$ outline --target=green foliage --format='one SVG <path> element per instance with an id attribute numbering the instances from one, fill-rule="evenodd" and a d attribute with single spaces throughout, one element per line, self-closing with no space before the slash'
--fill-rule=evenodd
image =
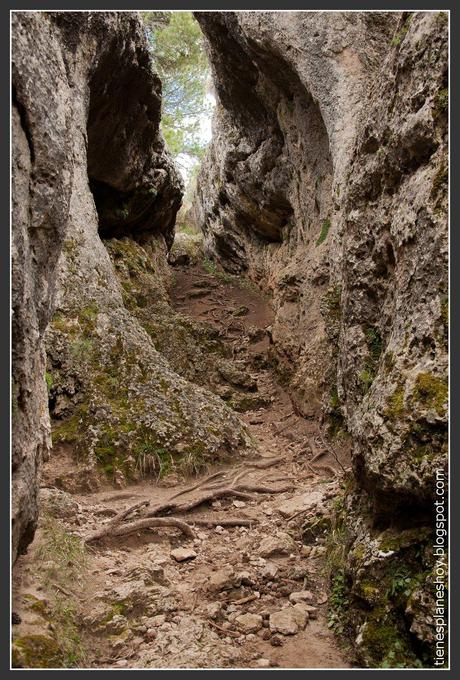
<path id="1" fill-rule="evenodd" d="M 345 420 L 342 411 L 342 406 L 336 385 L 333 387 L 330 394 L 328 411 L 327 413 L 329 421 L 328 430 L 329 435 L 334 438 L 345 434 Z"/>
<path id="2" fill-rule="evenodd" d="M 215 275 L 217 272 L 217 266 L 215 262 L 207 258 L 203 258 L 203 267 L 207 273 Z"/>
<path id="3" fill-rule="evenodd" d="M 337 284 L 328 290 L 325 296 L 324 303 L 329 316 L 339 319 L 341 315 L 341 301 L 342 289 L 340 285 Z"/>
<path id="4" fill-rule="evenodd" d="M 442 113 L 447 112 L 448 108 L 448 90 L 444 88 L 438 91 L 435 97 L 435 108 L 438 113 Z"/>
<path id="5" fill-rule="evenodd" d="M 385 353 L 383 361 L 384 361 L 385 370 L 390 373 L 394 368 L 396 364 L 396 359 L 394 354 L 393 351 L 389 350 Z"/>
<path id="6" fill-rule="evenodd" d="M 160 478 L 172 472 L 175 467 L 173 456 L 167 449 L 157 443 L 153 433 L 145 429 L 141 433 L 133 448 L 133 453 L 136 460 L 136 466 L 143 477 L 148 473 L 156 473 L 157 477 Z"/>
<path id="7" fill-rule="evenodd" d="M 368 392 L 372 384 L 374 377 L 373 373 L 367 369 L 363 369 L 359 375 L 359 380 L 361 388 L 362 393 L 365 394 Z"/>
<path id="8" fill-rule="evenodd" d="M 394 35 L 391 41 L 391 45 L 394 46 L 399 46 L 405 37 L 408 32 L 410 25 L 412 17 L 413 16 L 409 16 L 400 31 Z"/>
<path id="9" fill-rule="evenodd" d="M 340 571 L 332 576 L 329 601 L 330 609 L 328 615 L 328 627 L 333 629 L 338 634 L 344 633 L 344 626 L 343 622 L 344 616 L 347 611 L 350 604 L 348 596 L 349 587 L 348 589 L 345 575 L 343 571 Z"/>
<path id="10" fill-rule="evenodd" d="M 71 342 L 69 348 L 71 354 L 74 359 L 83 361 L 88 358 L 90 353 L 92 349 L 92 341 L 88 338 L 77 338 Z"/>
<path id="11" fill-rule="evenodd" d="M 245 305 L 241 305 L 232 312 L 232 316 L 237 317 L 245 316 L 250 312 L 249 308 Z"/>
<path id="12" fill-rule="evenodd" d="M 198 232 L 191 227 L 187 225 L 180 225 L 179 229 L 177 230 L 181 233 L 182 233 L 186 234 L 190 236 L 196 236 Z"/>
<path id="13" fill-rule="evenodd" d="M 381 337 L 378 331 L 375 327 L 371 326 L 367 326 L 365 330 L 365 336 L 370 356 L 374 362 L 378 362 L 382 351 L 383 342 Z"/>
<path id="14" fill-rule="evenodd" d="M 391 578 L 386 595 L 394 600 L 402 593 L 407 599 L 411 595 L 413 588 L 413 578 L 408 568 L 404 565 L 398 565 L 398 569 L 391 574 Z"/>
<path id="15" fill-rule="evenodd" d="M 184 153 L 198 160 L 202 159 L 205 147 L 200 136 L 200 118 L 210 110 L 205 98 L 207 81 L 209 77 L 209 68 L 205 51 L 201 30 L 191 12 L 142 12 L 143 17 L 152 51 L 154 66 L 158 72 L 163 84 L 163 108 L 161 126 L 168 148 L 174 156 Z"/>
<path id="16" fill-rule="evenodd" d="M 64 442 L 73 442 L 77 440 L 84 430 L 84 426 L 80 422 L 83 414 L 77 410 L 76 413 L 66 420 L 60 421 L 58 425 L 54 426 L 51 434 L 53 445 Z"/>
<path id="17" fill-rule="evenodd" d="M 52 388 L 53 384 L 53 377 L 51 373 L 49 372 L 45 372 L 45 381 L 47 386 L 48 394 L 49 394 Z"/>
<path id="18" fill-rule="evenodd" d="M 323 222 L 322 224 L 322 228 L 319 236 L 316 242 L 316 246 L 320 245 L 324 242 L 327 237 L 331 224 L 330 218 L 326 218 Z"/>
<path id="19" fill-rule="evenodd" d="M 14 639 L 12 649 L 12 664 L 13 668 L 55 668 L 64 666 L 64 660 L 62 651 L 56 641 L 49 636 L 36 634 L 34 635 L 27 635 Z"/>
<path id="20" fill-rule="evenodd" d="M 78 580 L 82 574 L 87 565 L 87 555 L 85 546 L 81 539 L 76 536 L 67 533 L 63 525 L 56 520 L 50 517 L 45 517 L 44 526 L 44 540 L 39 549 L 39 554 L 43 561 L 52 561 L 52 566 L 45 574 L 45 582 L 54 581 L 65 585 L 69 579 L 74 580 Z"/>
<path id="21" fill-rule="evenodd" d="M 129 208 L 125 205 L 123 205 L 122 208 L 118 208 L 114 211 L 116 214 L 117 218 L 121 221 L 125 221 L 128 219 L 129 215 Z"/>

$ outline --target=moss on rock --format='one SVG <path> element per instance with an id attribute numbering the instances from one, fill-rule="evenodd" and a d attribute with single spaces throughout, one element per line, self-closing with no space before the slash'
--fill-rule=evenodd
<path id="1" fill-rule="evenodd" d="M 414 400 L 420 404 L 425 408 L 435 410 L 438 415 L 442 416 L 446 413 L 448 393 L 447 379 L 436 376 L 430 373 L 420 373 L 416 379 L 413 395 Z"/>
<path id="2" fill-rule="evenodd" d="M 27 635 L 13 639 L 12 656 L 12 664 L 14 668 L 58 668 L 63 666 L 64 660 L 64 655 L 57 642 L 51 636 L 37 634 L 35 635 Z"/>

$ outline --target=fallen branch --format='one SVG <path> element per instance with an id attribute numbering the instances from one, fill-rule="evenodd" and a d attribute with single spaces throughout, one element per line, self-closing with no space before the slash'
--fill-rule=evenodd
<path id="1" fill-rule="evenodd" d="M 253 594 L 250 595 L 236 600 L 228 600 L 231 604 L 240 605 L 245 604 L 251 602 L 260 598 L 260 595 Z"/>
<path id="2" fill-rule="evenodd" d="M 227 635 L 234 638 L 238 638 L 242 635 L 241 634 L 236 632 L 237 631 L 229 630 L 225 629 L 212 621 L 212 620 L 208 619 L 208 623 L 214 628 Z"/>

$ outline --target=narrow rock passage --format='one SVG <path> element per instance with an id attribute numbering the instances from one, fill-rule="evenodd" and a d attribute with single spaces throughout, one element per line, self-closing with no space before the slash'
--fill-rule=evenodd
<path id="1" fill-rule="evenodd" d="M 327 625 L 327 570 L 323 535 L 304 544 L 301 530 L 306 517 L 316 515 L 338 491 L 341 464 L 319 436 L 318 424 L 297 417 L 286 392 L 278 385 L 270 366 L 269 328 L 272 318 L 269 304 L 250 283 L 206 271 L 201 266 L 176 268 L 172 304 L 182 313 L 213 324 L 232 351 L 233 361 L 215 390 L 225 398 L 226 383 L 261 457 L 219 466 L 198 477 L 181 481 L 172 475 L 156 483 L 151 479 L 130 487 L 71 497 L 77 513 L 67 513 L 68 528 L 86 539 L 117 514 L 137 505 L 142 517 L 173 497 L 177 506 L 170 514 L 191 526 L 194 538 L 170 526 L 132 531 L 127 535 L 111 535 L 89 543 L 86 576 L 64 586 L 70 597 L 77 599 L 87 666 L 96 667 L 139 667 L 326 668 L 349 667 Z M 43 564 L 39 565 L 41 529 L 26 561 L 19 563 L 15 609 L 26 628 L 31 612 L 20 596 L 27 586 L 29 594 Z M 241 492 L 235 496 L 227 494 L 183 511 L 208 494 L 232 486 Z M 58 504 L 60 491 L 43 489 Z M 128 518 L 117 526 L 128 527 Z"/>

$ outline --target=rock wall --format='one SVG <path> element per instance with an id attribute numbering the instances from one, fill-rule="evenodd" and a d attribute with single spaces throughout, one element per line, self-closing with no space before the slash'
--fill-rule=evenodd
<path id="1" fill-rule="evenodd" d="M 76 453 L 88 485 L 101 467 L 113 477 L 118 468 L 140 474 L 170 460 L 170 452 L 201 459 L 236 449 L 248 441 L 240 423 L 218 398 L 180 378 L 155 349 L 151 338 L 136 318 L 136 308 L 144 304 L 135 282 L 126 292 L 113 264 L 123 258 L 133 277 L 143 272 L 167 306 L 164 279 L 167 249 L 172 243 L 175 216 L 181 202 L 182 184 L 167 152 L 159 129 L 162 85 L 153 70 L 144 32 L 136 12 L 38 13 L 16 11 L 13 15 L 13 525 L 13 555 L 23 552 L 33 537 L 37 518 L 37 481 L 42 460 L 48 458 L 50 427 L 48 409 L 49 395 L 58 433 L 52 437 L 61 445 L 52 454 Z M 137 300 L 132 309 L 125 307 L 126 297 Z M 48 367 L 45 363 L 45 340 L 48 351 Z M 76 480 L 66 479 L 70 487 Z"/>
<path id="2" fill-rule="evenodd" d="M 196 13 L 207 39 L 218 101 L 212 146 L 199 177 L 195 214 L 204 233 L 207 253 L 221 259 L 223 266 L 233 272 L 247 270 L 249 275 L 271 291 L 276 312 L 273 334 L 280 374 L 289 383 L 299 409 L 307 416 L 318 415 L 328 379 L 329 356 L 327 328 L 323 318 L 323 309 L 340 246 L 336 236 L 342 213 L 347 169 L 358 127 L 358 115 L 371 79 L 388 47 L 397 19 L 396 15 L 359 14 L 241 12 L 237 13 Z"/>
<path id="3" fill-rule="evenodd" d="M 231 272 L 245 271 L 273 294 L 276 317 L 272 331 L 276 361 L 299 411 L 308 417 L 327 415 L 331 434 L 347 432 L 352 444 L 353 480 L 336 520 L 344 549 L 335 567 L 341 580 L 334 585 L 347 605 L 339 609 L 349 634 L 359 641 L 363 662 L 373 665 L 431 659 L 434 631 L 426 603 L 431 601 L 430 576 L 433 560 L 427 547 L 432 536 L 435 470 L 447 465 L 447 19 L 444 13 L 197 13 L 197 18 L 206 36 L 218 101 L 212 145 L 199 177 L 194 212 L 204 234 L 207 253 Z M 400 568 L 411 585 L 402 598 L 393 585 Z M 373 590 L 366 576 L 374 570 Z"/>

